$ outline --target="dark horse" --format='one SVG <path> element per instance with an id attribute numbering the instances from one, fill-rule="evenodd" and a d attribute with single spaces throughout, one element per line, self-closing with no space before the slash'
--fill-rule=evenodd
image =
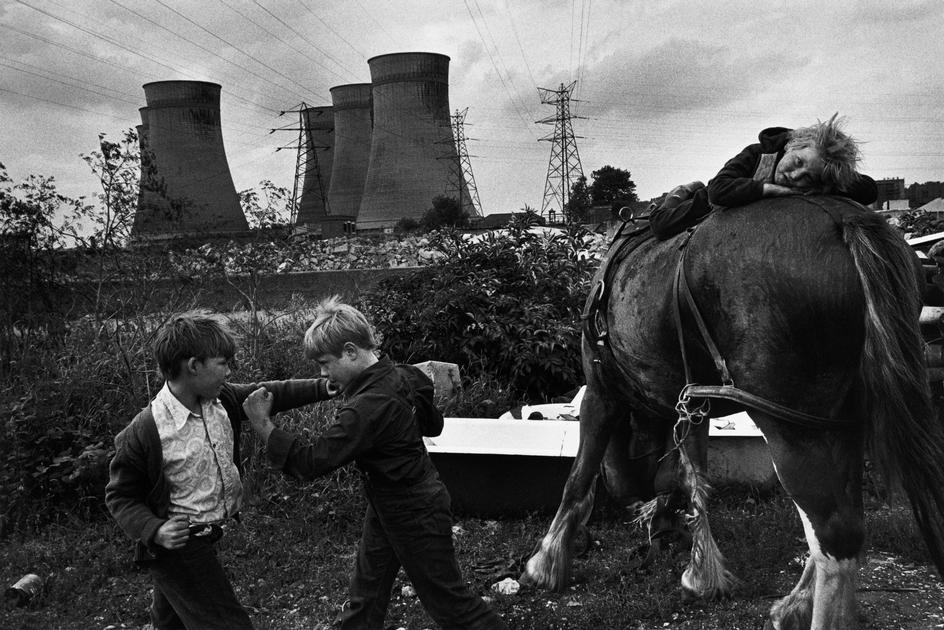
<path id="1" fill-rule="evenodd" d="M 799 511 L 811 555 L 795 589 L 772 607 L 768 624 L 782 630 L 835 630 L 855 627 L 855 577 L 864 537 L 862 481 L 866 445 L 885 472 L 904 487 L 935 565 L 944 573 L 944 431 L 931 409 L 920 331 L 919 267 L 914 252 L 881 217 L 846 199 L 828 196 L 767 199 L 744 207 L 714 212 L 693 231 L 664 241 L 644 240 L 630 253 L 601 266 L 594 283 L 609 284 L 584 326 L 583 365 L 587 387 L 580 409 L 580 445 L 555 518 L 527 565 L 521 580 L 560 590 L 568 583 L 574 535 L 590 515 L 596 476 L 602 470 L 608 492 L 619 500 L 650 499 L 647 515 L 663 523 L 674 515 L 688 527 L 693 543 L 690 563 L 681 580 L 686 594 L 709 598 L 727 594 L 734 584 L 708 527 L 705 483 L 708 423 L 699 404 L 711 398 L 712 416 L 746 410 L 764 435 L 779 480 Z M 718 371 L 727 368 L 730 388 L 715 388 L 724 398 L 703 395 L 680 401 L 680 393 L 687 384 L 724 385 Z M 654 445 L 657 457 L 629 457 Z M 690 286 L 691 302 L 680 295 L 678 284 Z M 750 395 L 740 398 L 722 394 L 734 390 Z"/>

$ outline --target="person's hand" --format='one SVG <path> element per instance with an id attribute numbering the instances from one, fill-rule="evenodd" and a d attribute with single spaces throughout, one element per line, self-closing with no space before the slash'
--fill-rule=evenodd
<path id="1" fill-rule="evenodd" d="M 170 550 L 179 549 L 185 546 L 189 538 L 189 518 L 184 515 L 174 515 L 160 526 L 154 536 L 154 542 L 163 547 Z"/>
<path id="2" fill-rule="evenodd" d="M 260 387 L 251 393 L 243 402 L 243 408 L 250 422 L 252 429 L 266 440 L 274 427 L 271 421 L 270 417 L 273 401 L 273 395 L 264 387 Z"/>
<path id="3" fill-rule="evenodd" d="M 763 188 L 763 197 L 772 197 L 794 195 L 801 194 L 805 191 L 795 188 L 769 183 L 764 183 Z"/>
<path id="4" fill-rule="evenodd" d="M 326 391 L 329 397 L 336 397 L 341 391 L 339 386 L 335 383 L 329 380 L 326 385 Z"/>

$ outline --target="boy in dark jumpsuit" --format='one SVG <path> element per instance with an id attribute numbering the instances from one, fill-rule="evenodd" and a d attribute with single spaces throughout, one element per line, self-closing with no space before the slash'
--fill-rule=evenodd
<path id="1" fill-rule="evenodd" d="M 706 187 L 698 181 L 673 189 L 660 206 L 650 213 L 650 227 L 658 239 L 665 239 L 696 223 L 717 207 L 741 206 L 767 197 L 814 193 L 835 194 L 848 197 L 864 205 L 874 202 L 877 197 L 877 186 L 870 177 L 857 173 L 855 167 L 861 156 L 856 141 L 841 130 L 844 120 L 834 115 L 830 120 L 794 130 L 778 127 L 765 129 L 759 135 L 759 142 L 750 145 L 728 161 Z"/>
<path id="2" fill-rule="evenodd" d="M 420 369 L 377 358 L 374 351 L 378 345 L 373 328 L 360 312 L 332 297 L 318 305 L 315 320 L 306 333 L 304 344 L 306 356 L 315 360 L 333 387 L 339 388 L 346 401 L 323 434 L 309 444 L 273 425 L 270 419 L 271 394 L 262 388 L 250 394 L 243 405 L 252 426 L 265 443 L 270 461 L 286 473 L 308 479 L 323 475 L 353 460 L 362 473 L 368 505 L 350 589 L 349 604 L 340 615 L 340 628 L 382 630 L 391 590 L 402 565 L 429 615 L 443 628 L 503 629 L 507 626 L 463 581 L 453 548 L 450 497 L 428 455 L 421 436 L 440 434 L 444 419 L 433 403 L 433 384 Z"/>

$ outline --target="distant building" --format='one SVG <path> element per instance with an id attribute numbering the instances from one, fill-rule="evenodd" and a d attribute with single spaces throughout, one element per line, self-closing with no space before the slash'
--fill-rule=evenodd
<path id="1" fill-rule="evenodd" d="M 918 210 L 928 213 L 944 213 L 944 198 L 938 197 L 930 201 L 919 207 Z"/>
<path id="2" fill-rule="evenodd" d="M 884 208 L 885 201 L 896 200 L 906 198 L 906 192 L 903 178 L 888 178 L 876 181 L 877 193 L 877 198 L 874 207 L 880 209 Z"/>
<path id="3" fill-rule="evenodd" d="M 937 198 L 944 197 L 944 182 L 934 181 L 931 181 L 920 184 L 914 183 L 907 187 L 907 193 L 901 196 L 909 198 L 910 208 L 918 208 Z"/>

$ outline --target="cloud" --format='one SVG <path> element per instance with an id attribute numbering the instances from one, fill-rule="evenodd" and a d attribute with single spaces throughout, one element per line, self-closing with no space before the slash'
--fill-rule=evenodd
<path id="1" fill-rule="evenodd" d="M 626 49 L 615 51 L 587 70 L 599 89 L 585 98 L 589 101 L 584 111 L 589 115 L 651 115 L 661 117 L 680 112 L 723 106 L 755 94 L 789 78 L 785 73 L 798 74 L 810 63 L 810 58 L 776 51 L 760 52 L 736 50 L 729 47 L 676 38 L 672 38 L 640 54 L 635 54 Z"/>
<path id="2" fill-rule="evenodd" d="M 944 14 L 944 4 L 937 0 L 900 0 L 891 4 L 885 0 L 867 0 L 856 3 L 852 18 L 861 23 L 879 25 L 886 27 L 891 24 L 933 20 L 939 20 Z"/>

